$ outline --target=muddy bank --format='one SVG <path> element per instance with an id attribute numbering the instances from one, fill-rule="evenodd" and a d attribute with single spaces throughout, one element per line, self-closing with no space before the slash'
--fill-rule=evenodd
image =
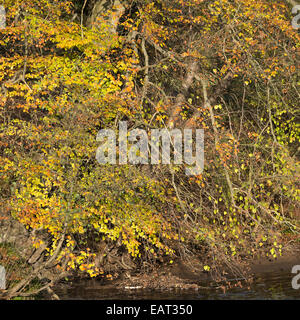
<path id="1" fill-rule="evenodd" d="M 183 262 L 178 262 L 172 266 L 162 267 L 148 274 L 140 274 L 133 276 L 129 276 L 125 279 L 117 279 L 114 285 L 121 289 L 128 289 L 143 288 L 156 290 L 173 289 L 204 289 L 213 286 L 215 287 L 219 285 L 215 280 L 221 280 L 219 275 L 193 268 L 190 265 Z M 241 280 L 250 281 L 255 278 L 257 274 L 272 273 L 280 273 L 291 272 L 293 265 L 300 265 L 300 251 L 293 253 L 289 253 L 274 260 L 263 258 L 250 262 L 244 274 L 241 268 L 241 272 L 232 273 L 226 267 L 222 275 L 224 280 L 219 283 L 221 288 L 228 280 L 228 284 Z"/>
<path id="2" fill-rule="evenodd" d="M 261 259 L 253 261 L 250 265 L 251 272 L 255 275 L 257 273 L 269 273 L 290 272 L 293 266 L 296 265 L 300 265 L 300 249 L 298 248 L 292 252 L 277 258 L 276 260 L 266 259 Z"/>
<path id="3" fill-rule="evenodd" d="M 247 273 L 238 275 L 227 272 L 223 273 L 225 281 L 216 282 L 216 276 L 212 272 L 208 272 L 198 269 L 199 263 L 178 261 L 171 265 L 161 266 L 150 272 L 143 272 L 133 273 L 126 272 L 122 273 L 116 278 L 112 280 L 102 279 L 70 279 L 70 281 L 63 281 L 57 287 L 58 291 L 73 286 L 80 287 L 81 283 L 85 286 L 85 290 L 102 290 L 106 291 L 113 290 L 125 290 L 129 291 L 142 290 L 199 290 L 215 288 L 225 289 L 226 285 L 233 286 L 247 286 L 258 275 L 269 273 L 269 274 L 290 273 L 293 265 L 300 265 L 300 250 L 295 248 L 294 252 L 288 252 L 284 255 L 274 260 L 264 258 L 255 260 L 250 262 L 247 269 Z"/>

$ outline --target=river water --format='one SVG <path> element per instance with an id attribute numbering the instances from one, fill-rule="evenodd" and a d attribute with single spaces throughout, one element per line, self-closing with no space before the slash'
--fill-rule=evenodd
<path id="1" fill-rule="evenodd" d="M 250 287 L 246 286 L 233 288 L 228 290 L 224 293 L 223 290 L 207 285 L 205 289 L 193 290 L 182 290 L 178 289 L 159 291 L 137 289 L 139 290 L 119 290 L 115 288 L 103 288 L 100 283 L 94 280 L 82 280 L 72 283 L 67 286 L 62 285 L 55 289 L 55 291 L 61 299 L 98 300 L 247 300 L 256 299 L 263 300 L 267 299 L 278 300 L 291 300 L 300 299 L 300 290 L 293 289 L 291 281 L 294 275 L 289 272 L 261 273 L 256 275 L 254 280 Z"/>

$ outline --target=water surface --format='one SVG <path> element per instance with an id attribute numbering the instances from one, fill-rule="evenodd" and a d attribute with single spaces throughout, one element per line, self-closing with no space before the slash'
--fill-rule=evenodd
<path id="1" fill-rule="evenodd" d="M 293 289 L 291 282 L 294 275 L 287 272 L 279 272 L 277 273 L 263 273 L 257 274 L 253 282 L 248 290 L 249 284 L 242 287 L 236 287 L 228 290 L 224 293 L 221 289 L 211 286 L 207 283 L 205 289 L 193 290 L 185 290 L 177 289 L 156 291 L 143 289 L 133 290 L 121 290 L 114 288 L 103 288 L 99 282 L 88 280 L 81 280 L 70 285 L 66 286 L 60 286 L 54 291 L 63 299 L 106 300 L 159 300 L 163 299 L 168 300 L 249 300 L 256 299 L 263 300 L 267 299 L 278 300 L 291 300 L 300 299 L 300 290 Z"/>

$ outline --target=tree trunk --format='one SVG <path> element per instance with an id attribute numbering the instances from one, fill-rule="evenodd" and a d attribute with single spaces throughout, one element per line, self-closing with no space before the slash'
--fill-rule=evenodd
<path id="1" fill-rule="evenodd" d="M 91 12 L 88 17 L 86 21 L 86 26 L 90 28 L 94 25 L 96 25 L 98 21 L 104 20 L 107 24 L 111 32 L 114 33 L 116 32 L 119 21 L 123 14 L 125 13 L 127 1 L 117 0 L 97 0 L 94 4 Z"/>

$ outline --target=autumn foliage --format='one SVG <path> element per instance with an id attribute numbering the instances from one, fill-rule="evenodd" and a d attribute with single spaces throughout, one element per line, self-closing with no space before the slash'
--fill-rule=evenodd
<path id="1" fill-rule="evenodd" d="M 220 265 L 237 266 L 239 260 L 261 255 L 276 257 L 281 254 L 288 239 L 299 240 L 299 219 L 297 215 L 299 196 L 299 76 L 297 71 L 299 59 L 299 33 L 292 28 L 290 10 L 284 1 L 250 0 L 214 0 L 164 1 L 141 0 L 128 4 L 116 31 L 112 33 L 108 19 L 115 10 L 109 11 L 90 27 L 86 27 L 85 18 L 89 13 L 89 7 L 83 7 L 84 1 L 32 0 L 4 0 L 7 11 L 7 27 L 0 31 L 0 176 L 0 214 L 11 217 L 25 226 L 35 248 L 43 248 L 36 270 L 53 267 L 57 275 L 73 271 L 87 272 L 91 276 L 111 276 L 113 255 L 120 260 L 119 267 L 124 268 L 133 263 L 135 267 L 156 263 L 162 258 L 166 264 L 178 257 L 197 256 L 206 270 L 219 270 Z M 130 127 L 148 128 L 205 128 L 205 168 L 202 176 L 186 177 L 183 167 L 174 165 L 144 166 L 100 166 L 95 158 L 97 146 L 96 135 L 100 128 L 118 129 L 118 120 L 128 120 Z M 38 273 L 33 271 L 23 285 L 27 285 Z M 15 286 L 14 294 L 22 289 Z"/>

